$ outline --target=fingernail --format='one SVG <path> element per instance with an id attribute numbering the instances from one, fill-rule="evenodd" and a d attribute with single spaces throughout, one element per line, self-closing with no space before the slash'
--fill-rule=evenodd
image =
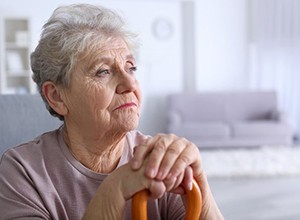
<path id="1" fill-rule="evenodd" d="M 139 168 L 139 164 L 138 161 L 134 161 L 136 160 L 132 161 L 131 165 L 132 163 L 132 168 L 134 169 L 138 169 Z"/>
<path id="2" fill-rule="evenodd" d="M 163 177 L 163 173 L 160 171 L 156 176 L 157 179 L 161 180 Z"/>
<path id="3" fill-rule="evenodd" d="M 148 172 L 148 174 L 150 178 L 154 178 L 156 174 L 155 170 L 154 169 L 150 169 Z"/>
<path id="4" fill-rule="evenodd" d="M 188 185 L 188 190 L 191 191 L 192 191 L 193 186 L 191 181 Z"/>

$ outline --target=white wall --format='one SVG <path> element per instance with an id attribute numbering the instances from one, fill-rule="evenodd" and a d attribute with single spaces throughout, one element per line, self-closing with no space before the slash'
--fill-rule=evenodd
<path id="1" fill-rule="evenodd" d="M 139 69 L 138 74 L 144 97 L 141 121 L 139 128 L 145 133 L 152 134 L 159 132 L 165 132 L 166 127 L 165 104 L 165 98 L 168 93 L 180 92 L 188 88 L 187 82 L 198 91 L 209 90 L 227 90 L 247 88 L 247 46 L 247 0 L 194 0 L 195 5 L 194 12 L 196 18 L 195 23 L 184 24 L 181 27 L 182 12 L 180 0 L 101 0 L 86 0 L 85 3 L 100 4 L 111 7 L 123 12 L 131 27 L 141 34 L 142 46 L 139 55 Z M 32 50 L 37 44 L 42 26 L 58 5 L 79 2 L 74 0 L 53 0 L 49 1 L 31 0 L 12 0 L 10 1 L 0 1 L 0 15 L 9 14 L 17 14 L 30 17 L 31 21 L 32 41 Z M 181 28 L 185 25 L 194 25 L 196 42 L 186 42 L 195 47 L 195 72 L 184 63 L 183 50 L 183 33 Z M 153 23 L 158 18 L 169 21 L 172 26 L 172 36 L 165 40 L 159 39 L 152 34 Z M 194 80 L 185 81 L 186 74 L 189 74 L 189 78 Z"/>
<path id="2" fill-rule="evenodd" d="M 247 55 L 248 54 L 247 47 L 247 27 L 248 23 L 247 16 L 247 4 L 248 0 L 197 0 L 196 3 L 196 48 L 197 87 L 196 85 L 198 91 L 209 90 L 237 90 L 246 89 L 250 86 L 248 84 Z"/>

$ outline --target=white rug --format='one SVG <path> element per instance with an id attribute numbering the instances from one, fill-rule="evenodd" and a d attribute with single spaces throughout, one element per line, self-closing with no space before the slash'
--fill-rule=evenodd
<path id="1" fill-rule="evenodd" d="M 202 159 L 205 170 L 208 177 L 258 177 L 281 176 L 285 176 L 300 175 L 300 147 L 277 147 L 267 146 L 262 148 L 248 149 L 243 148 L 241 149 L 207 150 L 201 150 Z"/>

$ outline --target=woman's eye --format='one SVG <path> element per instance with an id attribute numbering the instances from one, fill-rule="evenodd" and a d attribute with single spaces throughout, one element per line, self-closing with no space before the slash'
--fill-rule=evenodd
<path id="1" fill-rule="evenodd" d="M 109 70 L 105 69 L 106 70 L 101 70 L 97 71 L 96 76 L 103 77 L 106 75 L 110 74 Z"/>
<path id="2" fill-rule="evenodd" d="M 133 74 L 136 70 L 137 72 L 137 67 L 135 66 L 133 66 L 129 68 L 129 72 Z"/>

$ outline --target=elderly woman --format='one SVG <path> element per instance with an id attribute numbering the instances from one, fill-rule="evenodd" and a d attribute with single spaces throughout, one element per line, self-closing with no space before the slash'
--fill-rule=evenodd
<path id="1" fill-rule="evenodd" d="M 31 62 L 34 80 L 49 112 L 63 121 L 63 125 L 58 129 L 44 134 L 27 143 L 18 146 L 6 152 L 1 159 L 0 170 L 0 219 L 13 219 L 17 218 L 32 219 L 118 219 L 131 219 L 130 200 L 135 193 L 144 189 L 148 189 L 153 200 L 149 201 L 148 219 L 182 219 L 185 213 L 183 197 L 186 191 L 191 189 L 191 182 L 194 177 L 201 189 L 203 200 L 201 219 L 223 219 L 214 200 L 201 165 L 200 153 L 195 145 L 187 140 L 173 135 L 159 134 L 153 137 L 146 136 L 134 130 L 138 125 L 141 103 L 141 93 L 135 74 L 137 69 L 134 57 L 135 35 L 125 29 L 123 20 L 109 9 L 88 5 L 72 5 L 56 9 L 44 27 L 39 44 L 31 56 Z"/>

